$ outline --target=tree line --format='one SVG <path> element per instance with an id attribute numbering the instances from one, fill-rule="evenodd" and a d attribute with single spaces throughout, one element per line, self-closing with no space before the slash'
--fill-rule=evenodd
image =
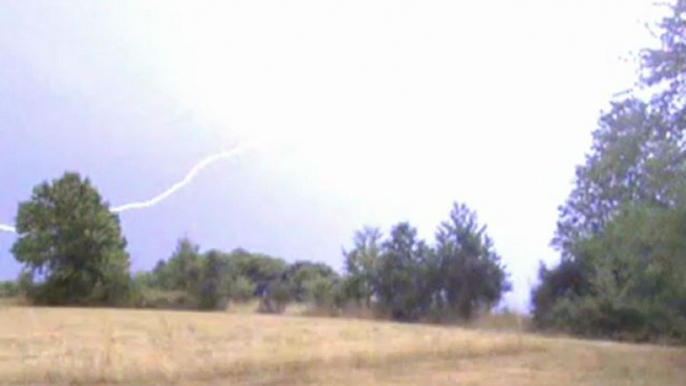
<path id="1" fill-rule="evenodd" d="M 210 310 L 225 308 L 232 303 L 259 299 L 261 311 L 281 313 L 289 302 L 307 303 L 318 309 L 334 312 L 350 306 L 363 307 L 396 320 L 411 321 L 438 321 L 458 318 L 471 319 L 477 311 L 492 308 L 510 288 L 504 266 L 483 226 L 478 223 L 476 213 L 463 204 L 455 204 L 448 220 L 439 227 L 433 244 L 420 240 L 414 227 L 406 221 L 393 226 L 386 238 L 378 228 L 365 228 L 355 234 L 353 247 L 343 253 L 345 265 L 342 273 L 323 263 L 304 261 L 289 263 L 282 259 L 238 248 L 228 253 L 214 249 L 203 252 L 191 239 L 182 238 L 169 258 L 158 262 L 152 270 L 132 274 L 118 216 L 111 212 L 90 180 L 69 171 L 60 178 L 35 186 L 31 199 L 20 203 L 16 223 L 18 237 L 12 248 L 13 255 L 24 266 L 16 287 L 34 304 L 59 305 L 153 307 Z"/>

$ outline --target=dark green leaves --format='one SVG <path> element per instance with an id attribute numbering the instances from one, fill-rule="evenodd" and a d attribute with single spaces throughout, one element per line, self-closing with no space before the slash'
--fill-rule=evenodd
<path id="1" fill-rule="evenodd" d="M 19 237 L 12 250 L 16 259 L 21 263 L 35 285 L 28 294 L 36 303 L 59 304 L 116 304 L 124 301 L 127 295 L 129 280 L 128 272 L 129 266 L 128 255 L 125 251 L 126 240 L 122 237 L 118 217 L 111 213 L 99 194 L 89 181 L 74 173 L 66 173 L 63 177 L 36 187 L 30 200 L 19 205 L 16 226 Z"/>

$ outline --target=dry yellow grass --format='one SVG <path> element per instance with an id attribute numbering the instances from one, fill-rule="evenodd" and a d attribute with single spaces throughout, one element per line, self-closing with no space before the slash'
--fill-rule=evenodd
<path id="1" fill-rule="evenodd" d="M 9 307 L 0 309 L 0 383 L 27 385 L 60 384 L 174 384 L 193 385 L 248 384 L 320 384 L 324 385 L 353 384 L 468 384 L 475 385 L 512 384 L 532 385 L 595 384 L 623 384 L 681 385 L 686 378 L 686 355 L 683 350 L 547 338 L 525 335 L 367 321 L 259 315 L 247 313 L 206 313 L 89 309 L 54 309 Z"/>

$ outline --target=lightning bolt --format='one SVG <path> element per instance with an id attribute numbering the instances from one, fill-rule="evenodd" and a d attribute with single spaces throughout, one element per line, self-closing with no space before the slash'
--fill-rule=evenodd
<path id="1" fill-rule="evenodd" d="M 191 183 L 194 178 L 206 167 L 220 160 L 232 158 L 237 156 L 249 149 L 255 147 L 250 145 L 243 145 L 235 148 L 231 150 L 212 155 L 202 160 L 198 163 L 188 172 L 184 178 L 161 193 L 147 200 L 122 205 L 111 208 L 111 212 L 118 213 L 130 210 L 149 208 L 156 205 L 165 200 L 184 187 Z"/>
<path id="2" fill-rule="evenodd" d="M 224 159 L 228 159 L 236 157 L 247 151 L 255 148 L 255 144 L 245 144 L 230 150 L 211 155 L 205 158 L 199 162 L 189 170 L 182 180 L 178 181 L 170 187 L 159 194 L 147 200 L 130 203 L 114 207 L 110 209 L 113 213 L 119 213 L 131 210 L 143 209 L 152 207 L 162 202 L 170 197 L 179 190 L 190 184 L 197 175 L 204 169 L 210 165 Z M 0 232 L 16 233 L 15 227 L 5 224 L 0 224 Z"/>
<path id="3" fill-rule="evenodd" d="M 12 226 L 4 224 L 0 224 L 0 232 L 16 233 L 16 229 Z"/>

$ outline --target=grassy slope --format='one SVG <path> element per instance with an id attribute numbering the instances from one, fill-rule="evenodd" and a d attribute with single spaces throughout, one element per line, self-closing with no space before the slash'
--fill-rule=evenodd
<path id="1" fill-rule="evenodd" d="M 0 312 L 0 383 L 33 384 L 171 384 L 203 385 L 216 384 L 312 384 L 333 385 L 356 384 L 383 385 L 389 384 L 544 385 L 640 385 L 682 385 L 686 379 L 686 351 L 659 347 L 545 338 L 534 336 L 365 321 L 271 316 L 244 314 L 74 309 L 3 308 Z"/>

